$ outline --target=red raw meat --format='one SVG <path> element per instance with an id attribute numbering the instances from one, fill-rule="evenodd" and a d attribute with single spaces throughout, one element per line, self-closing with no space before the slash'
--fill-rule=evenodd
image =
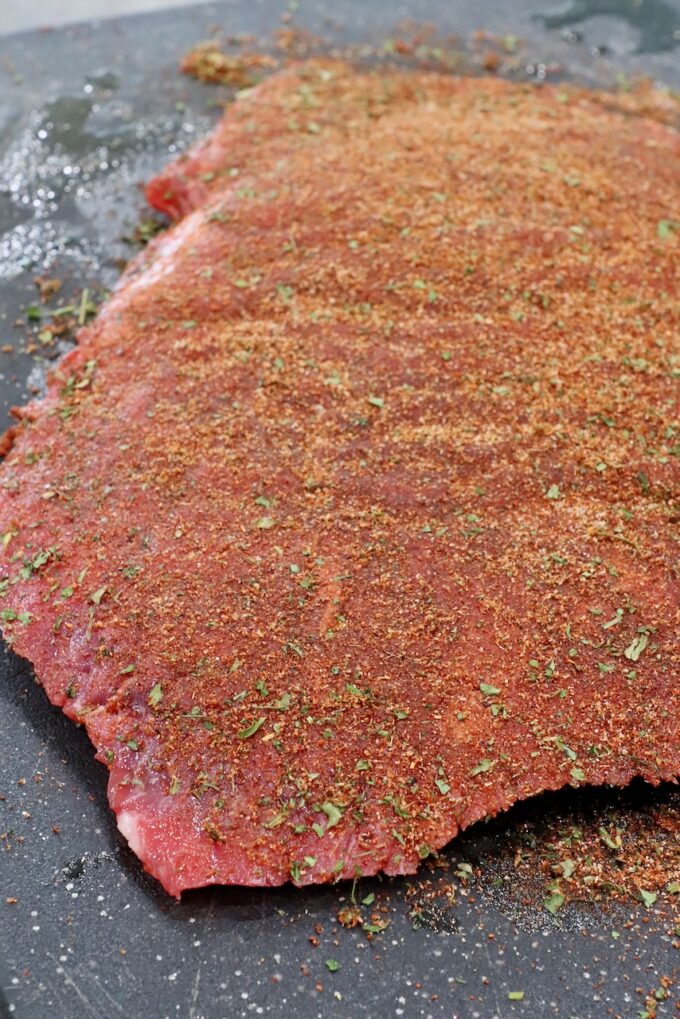
<path id="1" fill-rule="evenodd" d="M 109 773 L 109 799 L 131 848 L 171 894 L 210 883 L 301 884 L 376 873 L 403 874 L 469 824 L 543 790 L 578 784 L 673 779 L 680 770 L 677 628 L 677 408 L 679 142 L 672 96 L 604 97 L 577 90 L 394 72 L 359 74 L 338 63 L 314 63 L 275 76 L 237 101 L 207 143 L 148 185 L 151 203 L 182 219 L 131 265 L 114 297 L 51 376 L 48 395 L 25 410 L 1 472 L 0 530 L 4 547 L 1 618 L 16 651 L 30 659 L 51 700 L 85 725 Z"/>

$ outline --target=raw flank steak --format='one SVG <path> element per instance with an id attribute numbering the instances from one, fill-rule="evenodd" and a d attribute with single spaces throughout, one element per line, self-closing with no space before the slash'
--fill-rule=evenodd
<path id="1" fill-rule="evenodd" d="M 109 799 L 131 848 L 171 894 L 211 883 L 271 885 L 409 872 L 464 827 L 540 791 L 570 785 L 670 780 L 680 773 L 677 575 L 678 390 L 680 149 L 677 100 L 650 91 L 620 96 L 408 72 L 356 73 L 342 64 L 318 62 L 287 70 L 240 97 L 207 142 L 148 185 L 150 201 L 181 220 L 132 264 L 110 302 L 52 374 L 48 395 L 20 411 L 1 473 L 2 629 L 18 653 L 30 659 L 52 702 L 85 726 L 109 772 Z"/>

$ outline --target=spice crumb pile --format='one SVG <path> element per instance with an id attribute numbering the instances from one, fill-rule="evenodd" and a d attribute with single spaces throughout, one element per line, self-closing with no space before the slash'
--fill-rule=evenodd
<path id="1" fill-rule="evenodd" d="M 209 883 L 304 884 L 377 873 L 407 873 L 464 827 L 536 792 L 572 785 L 671 780 L 680 772 L 677 628 L 678 292 L 680 180 L 677 100 L 654 92 L 626 97 L 415 72 L 356 73 L 344 64 L 317 60 L 280 73 L 238 98 L 209 140 L 148 185 L 150 202 L 180 221 L 137 256 L 113 297 L 52 374 L 47 397 L 19 411 L 0 476 L 0 621 L 16 651 L 30 659 L 51 700 L 86 727 L 109 774 L 109 801 L 133 850 L 171 894 Z"/>

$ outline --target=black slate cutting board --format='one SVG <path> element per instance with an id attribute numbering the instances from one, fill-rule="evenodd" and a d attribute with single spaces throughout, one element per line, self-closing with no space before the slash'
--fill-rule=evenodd
<path id="1" fill-rule="evenodd" d="M 679 959 L 662 910 L 628 906 L 566 907 L 556 917 L 524 902 L 530 891 L 515 877 L 507 846 L 519 825 L 554 827 L 613 808 L 626 815 L 678 794 L 637 786 L 627 793 L 581 790 L 538 798 L 494 822 L 475 826 L 446 851 L 451 870 L 410 879 L 361 881 L 353 893 L 359 901 L 373 893 L 389 926 L 370 941 L 360 929 L 346 930 L 337 923 L 338 910 L 351 901 L 352 887 L 265 890 L 215 889 L 186 894 L 177 904 L 146 876 L 118 833 L 105 799 L 106 775 L 83 732 L 50 707 L 27 665 L 2 648 L 0 659 L 0 1014 L 25 1019 L 283 1017 L 411 1017 L 461 1019 L 638 1017 L 663 977 L 676 978 Z M 534 0 L 424 0 L 397 7 L 385 0 L 369 3 L 324 1 L 291 3 L 235 1 L 0 39 L 0 347 L 0 415 L 6 424 L 10 405 L 26 401 L 30 386 L 39 387 L 52 350 L 26 353 L 26 307 L 37 303 L 33 278 L 47 265 L 64 280 L 61 304 L 86 287 L 94 298 L 113 283 L 133 249 L 123 238 L 146 213 L 138 184 L 212 126 L 228 93 L 181 78 L 176 69 L 181 53 L 217 25 L 230 35 L 245 33 L 267 40 L 285 17 L 326 37 L 333 46 L 382 41 L 406 15 L 466 41 L 476 28 L 520 38 L 518 76 L 529 79 L 560 74 L 597 85 L 642 72 L 677 88 L 680 84 L 680 0 L 570 0 L 548 12 Z M 458 887 L 454 905 L 436 890 L 441 874 Z M 673 990 L 657 1004 L 659 1017 L 676 1014 Z"/>

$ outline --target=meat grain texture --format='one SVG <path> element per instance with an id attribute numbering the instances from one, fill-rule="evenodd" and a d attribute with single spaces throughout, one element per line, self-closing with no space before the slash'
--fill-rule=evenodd
<path id="1" fill-rule="evenodd" d="M 673 780 L 680 771 L 677 626 L 678 336 L 680 157 L 676 100 L 653 92 L 628 97 L 407 72 L 356 73 L 341 64 L 317 62 L 284 71 L 239 98 L 207 142 L 148 185 L 149 201 L 180 220 L 131 264 L 110 302 L 52 374 L 47 397 L 23 409 L 1 472 L 2 629 L 18 653 L 30 659 L 51 701 L 85 725 L 109 776 L 109 801 L 133 850 L 171 894 L 210 883 L 307 884 L 376 873 L 405 874 L 464 827 L 538 792 L 570 784 Z"/>

